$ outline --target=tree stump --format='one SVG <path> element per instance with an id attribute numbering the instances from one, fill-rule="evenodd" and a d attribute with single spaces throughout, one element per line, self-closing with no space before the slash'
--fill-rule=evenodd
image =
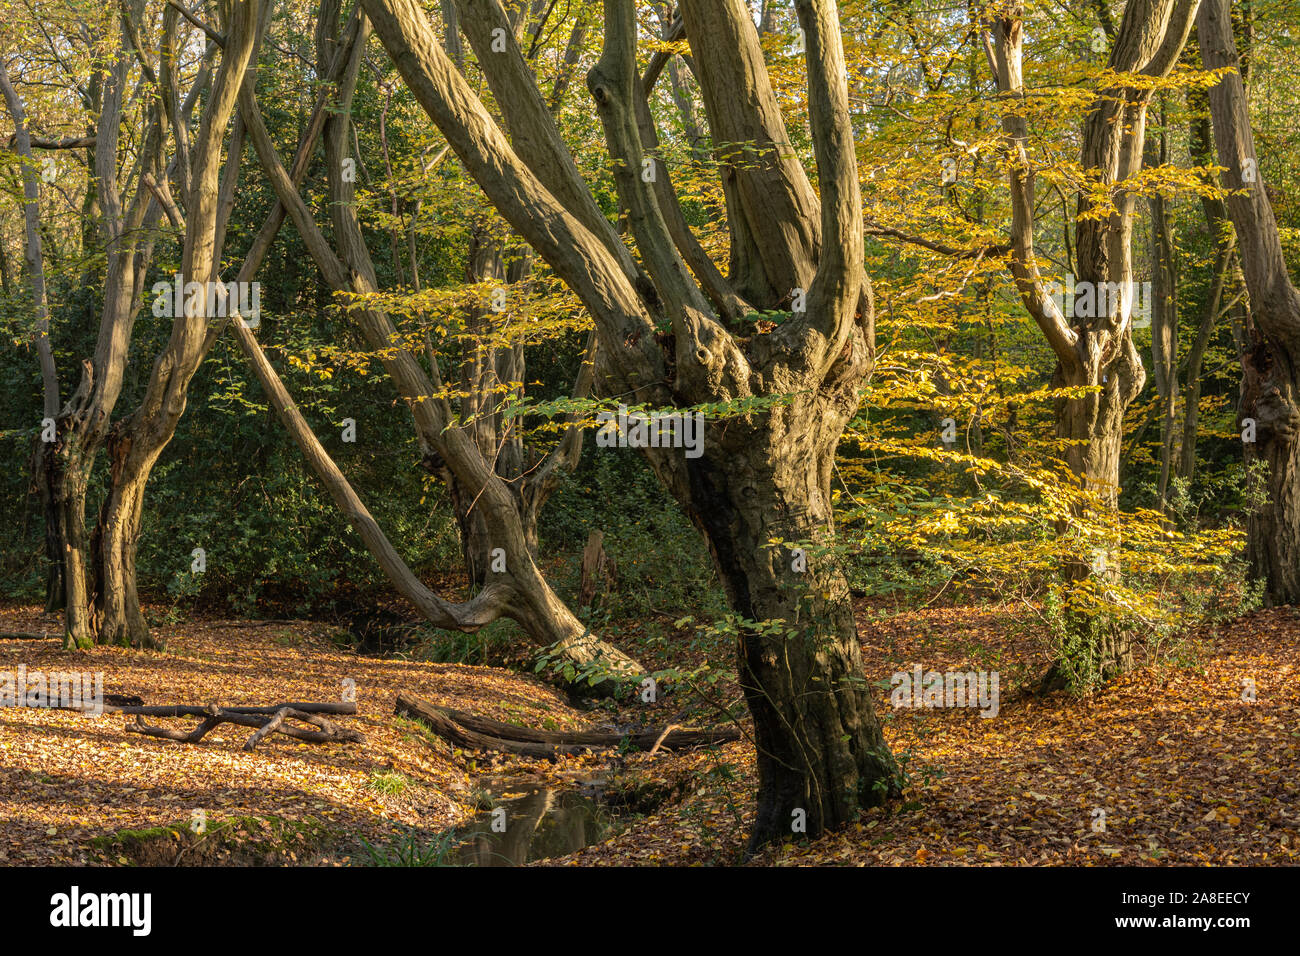
<path id="1" fill-rule="evenodd" d="M 590 533 L 582 555 L 581 578 L 579 601 L 580 606 L 592 606 L 597 596 L 612 591 L 616 583 L 616 564 L 603 549 L 603 531 L 595 530 Z"/>

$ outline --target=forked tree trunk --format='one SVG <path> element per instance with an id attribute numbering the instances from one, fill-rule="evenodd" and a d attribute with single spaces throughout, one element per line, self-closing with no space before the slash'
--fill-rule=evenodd
<path id="1" fill-rule="evenodd" d="M 148 478 L 163 449 L 170 443 L 185 408 L 188 386 L 214 338 L 209 310 L 218 303 L 207 291 L 218 275 L 217 249 L 221 240 L 220 189 L 221 155 L 227 127 L 257 41 L 263 7 L 260 0 L 234 0 L 228 12 L 222 60 L 188 161 L 177 164 L 185 195 L 185 231 L 180 268 L 186 284 L 195 283 L 200 292 L 172 305 L 176 312 L 167 346 L 156 356 L 146 390 L 137 409 L 110 429 L 107 444 L 110 460 L 109 486 L 95 531 L 98 643 L 158 648 L 162 644 L 151 636 L 141 611 L 136 586 L 136 552 L 141 526 L 143 498 Z M 237 176 L 240 157 L 237 151 L 226 159 L 230 177 Z M 237 281 L 246 283 L 251 277 L 242 268 Z"/>
<path id="2" fill-rule="evenodd" d="M 1028 125 L 1018 107 L 1005 108 L 1002 119 L 1008 155 L 1012 210 L 1012 270 L 1024 303 L 1057 355 L 1054 385 L 1090 389 L 1083 396 L 1056 401 L 1057 436 L 1071 441 L 1065 460 L 1084 489 L 1098 496 L 1097 506 L 1112 513 L 1118 508 L 1123 415 L 1144 384 L 1145 372 L 1132 340 L 1133 299 L 1131 241 L 1135 196 L 1126 183 L 1142 171 L 1146 113 L 1153 90 L 1140 85 L 1117 85 L 1101 91 L 1085 121 L 1082 136 L 1081 166 L 1112 195 L 1113 207 L 1098 214 L 1097 201 L 1086 189 L 1079 192 L 1076 245 L 1083 300 L 1076 297 L 1074 314 L 1066 315 L 1047 293 L 1034 248 L 1035 174 L 1026 149 Z M 1144 0 L 1127 4 L 1107 65 L 1118 74 L 1138 73 L 1156 77 L 1168 75 L 1179 58 L 1191 26 L 1197 0 Z M 1066 608 L 1069 644 L 1043 679 L 1043 690 L 1059 686 L 1081 676 L 1108 675 L 1132 666 L 1129 637 L 1091 612 L 1089 601 L 1082 609 Z M 1011 3 L 993 21 L 993 42 L 987 47 L 1000 91 L 1005 97 L 1024 97 L 1022 4 Z M 1088 543 L 1087 553 L 1067 555 L 1063 571 L 1068 586 L 1097 577 L 1099 589 L 1118 574 L 1117 543 L 1103 540 Z"/>
<path id="3" fill-rule="evenodd" d="M 40 473 L 48 489 L 49 519 L 56 531 L 47 540 L 60 539 L 66 642 L 83 647 L 94 641 L 95 621 L 91 555 L 85 527 L 86 489 L 123 383 L 134 317 L 140 306 L 139 290 L 149 266 L 161 211 L 158 200 L 142 183 L 147 174 L 163 180 L 166 127 L 157 101 L 143 110 L 144 139 L 125 169 L 119 147 L 127 85 L 134 53 L 143 56 L 138 43 L 128 38 L 128 25 L 143 17 L 142 3 L 123 4 L 117 50 L 107 50 L 92 72 L 88 100 L 97 123 L 86 165 L 92 170 L 83 204 L 82 248 L 98 247 L 106 260 L 102 309 L 93 359 L 83 360 L 79 385 L 63 407 L 50 410 L 47 385 L 47 416 L 56 420 L 56 442 L 48 443 Z M 211 43 L 178 116 L 168 114 L 168 122 L 184 123 L 207 88 L 209 74 L 207 61 L 217 48 Z M 171 7 L 163 15 L 162 47 L 172 47 L 179 13 Z M 164 84 L 173 78 L 176 58 L 162 55 L 158 64 Z M 96 255 L 86 255 L 83 283 L 94 282 Z M 119 178 L 136 186 L 133 198 L 125 202 Z M 91 224 L 99 226 L 90 242 Z"/>

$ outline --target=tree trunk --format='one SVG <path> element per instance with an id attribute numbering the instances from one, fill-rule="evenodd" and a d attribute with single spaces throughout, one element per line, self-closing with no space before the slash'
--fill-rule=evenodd
<path id="1" fill-rule="evenodd" d="M 1224 187 L 1232 190 L 1225 202 L 1235 229 L 1250 306 L 1243 359 L 1243 386 L 1239 418 L 1255 421 L 1255 441 L 1244 444 L 1247 467 L 1261 461 L 1266 471 L 1267 502 L 1250 513 L 1248 524 L 1248 555 L 1254 576 L 1265 583 L 1267 600 L 1274 605 L 1300 603 L 1300 306 L 1300 293 L 1290 281 L 1276 223 L 1254 147 L 1247 99 L 1227 0 L 1203 0 L 1196 22 L 1205 69 L 1233 68 L 1208 93 Z"/>
<path id="2" fill-rule="evenodd" d="M 1300 379 L 1292 352 L 1273 345 L 1256 329 L 1251 329 L 1253 344 L 1243 363 L 1244 389 L 1239 419 L 1254 418 L 1256 425 L 1256 442 L 1243 445 L 1249 478 L 1251 466 L 1259 462 L 1264 474 L 1258 476 L 1267 498 L 1249 513 L 1247 555 L 1253 575 L 1264 584 L 1269 605 L 1300 605 L 1300 411 Z"/>
<path id="3" fill-rule="evenodd" d="M 1168 493 L 1178 441 L 1177 433 L 1179 388 L 1178 371 L 1179 315 L 1178 272 L 1175 254 L 1172 217 L 1164 196 L 1157 192 L 1150 197 L 1149 204 L 1152 225 L 1153 273 L 1151 298 L 1152 366 L 1158 400 L 1161 444 L 1157 493 L 1161 511 L 1168 513 Z M 1168 137 L 1162 129 L 1158 151 L 1149 147 L 1151 165 L 1165 165 L 1169 159 Z M 1162 127 L 1165 112 L 1162 95 Z"/>
<path id="4" fill-rule="evenodd" d="M 754 722 L 760 784 L 757 815 L 750 846 L 798 835 L 796 821 L 805 822 L 810 839 L 854 820 L 862 808 L 878 805 L 898 793 L 896 768 L 873 710 L 846 579 L 829 557 L 813 557 L 809 550 L 834 538 L 829 476 L 838 429 L 801 431 L 794 420 L 778 416 L 768 429 L 754 429 L 744 447 L 728 446 L 687 464 L 690 514 L 706 535 L 731 608 L 748 623 L 779 622 L 777 628 L 745 626 L 738 640 L 738 672 Z"/>
<path id="5" fill-rule="evenodd" d="M 11 82 L 4 64 L 0 60 L 0 94 L 5 102 L 15 129 L 14 148 L 21 159 L 26 275 L 31 288 L 35 320 L 33 334 L 37 349 L 43 389 L 43 419 L 54 420 L 59 412 L 59 384 L 49 336 L 49 310 L 47 297 L 43 246 L 40 231 L 40 188 L 35 171 L 36 165 L 22 101 Z M 42 506 L 48 564 L 45 609 L 50 612 L 62 608 L 65 602 L 63 570 L 64 540 L 57 510 L 57 494 L 49 481 L 55 474 L 55 444 L 44 439 L 44 420 L 31 456 L 31 472 Z M 7 265 L 0 261 L 4 290 L 8 295 L 9 281 Z"/>
<path id="6" fill-rule="evenodd" d="M 37 451 L 35 464 L 41 470 L 37 478 L 45 503 L 47 526 L 47 550 L 57 546 L 59 551 L 51 557 L 61 592 L 47 595 L 47 609 L 65 611 L 65 640 L 69 646 L 85 647 L 94 642 L 91 606 L 93 598 L 87 557 L 89 553 L 85 522 L 85 503 L 90 469 L 94 458 L 85 454 L 81 436 L 69 426 L 66 416 L 56 418 L 56 442 L 43 444 Z"/>
<path id="7" fill-rule="evenodd" d="M 233 187 L 221 189 L 221 157 L 227 127 L 235 105 L 264 22 L 262 0 L 235 0 L 231 6 L 221 64 L 203 113 L 200 131 L 188 153 L 191 161 L 176 164 L 186 198 L 181 273 L 186 284 L 196 283 L 200 293 L 173 305 L 176 314 L 168 343 L 155 359 L 146 390 L 136 410 L 110 429 L 107 445 L 110 456 L 110 482 L 95 532 L 98 642 L 142 647 L 162 646 L 151 637 L 140 609 L 136 587 L 135 562 L 145 488 L 152 468 L 171 439 L 185 409 L 188 385 L 214 340 L 229 303 L 221 303 L 217 315 L 210 315 L 209 284 L 219 278 L 217 248 L 221 245 L 222 193 L 232 203 Z M 240 155 L 234 152 L 226 158 L 228 180 L 238 175 Z M 257 264 L 250 255 L 236 280 L 247 283 Z"/>
<path id="8" fill-rule="evenodd" d="M 150 471 L 166 442 L 158 443 L 153 450 L 136 444 L 133 432 L 124 426 L 132 420 L 128 419 L 111 430 L 107 445 L 110 462 L 110 483 L 93 536 L 92 547 L 97 559 L 95 569 L 97 604 L 97 643 L 142 648 L 163 649 L 165 641 L 151 635 L 140 607 L 136 584 L 136 554 L 142 516 L 143 497 Z"/>

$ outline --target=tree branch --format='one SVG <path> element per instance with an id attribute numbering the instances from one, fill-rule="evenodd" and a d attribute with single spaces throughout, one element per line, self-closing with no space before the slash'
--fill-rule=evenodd
<path id="1" fill-rule="evenodd" d="M 1017 2 L 1005 16 L 992 24 L 993 42 L 985 41 L 1003 106 L 1002 110 L 1003 144 L 1007 157 L 1012 216 L 1011 233 L 1011 271 L 1026 308 L 1046 338 L 1066 373 L 1068 381 L 1074 381 L 1082 367 L 1075 346 L 1078 339 L 1058 305 L 1047 292 L 1038 268 L 1033 239 L 1034 223 L 1034 174 L 1025 145 L 1028 135 L 1027 123 L 1020 111 L 1024 99 L 1022 57 L 1023 32 L 1022 9 Z"/>
<path id="2" fill-rule="evenodd" d="M 616 373 L 617 386 L 626 391 L 644 390 L 653 396 L 664 380 L 663 361 L 654 338 L 653 323 L 625 271 L 603 242 L 553 196 L 513 150 L 496 124 L 436 42 L 420 5 L 413 0 L 361 0 L 379 36 L 416 99 L 442 131 L 458 158 L 508 222 L 578 295 L 591 312 L 603 340 L 620 345 L 603 352 L 610 364 L 605 373 Z"/>

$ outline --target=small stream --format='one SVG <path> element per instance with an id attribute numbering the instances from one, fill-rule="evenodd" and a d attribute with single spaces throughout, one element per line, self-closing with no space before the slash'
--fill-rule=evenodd
<path id="1" fill-rule="evenodd" d="M 465 828 L 463 841 L 444 858 L 447 865 L 491 867 L 520 865 L 528 862 L 567 855 L 606 838 L 612 829 L 615 814 L 602 801 L 604 778 L 586 776 L 561 787 L 528 780 L 490 779 L 482 784 L 493 800 L 493 809 L 482 811 Z"/>

